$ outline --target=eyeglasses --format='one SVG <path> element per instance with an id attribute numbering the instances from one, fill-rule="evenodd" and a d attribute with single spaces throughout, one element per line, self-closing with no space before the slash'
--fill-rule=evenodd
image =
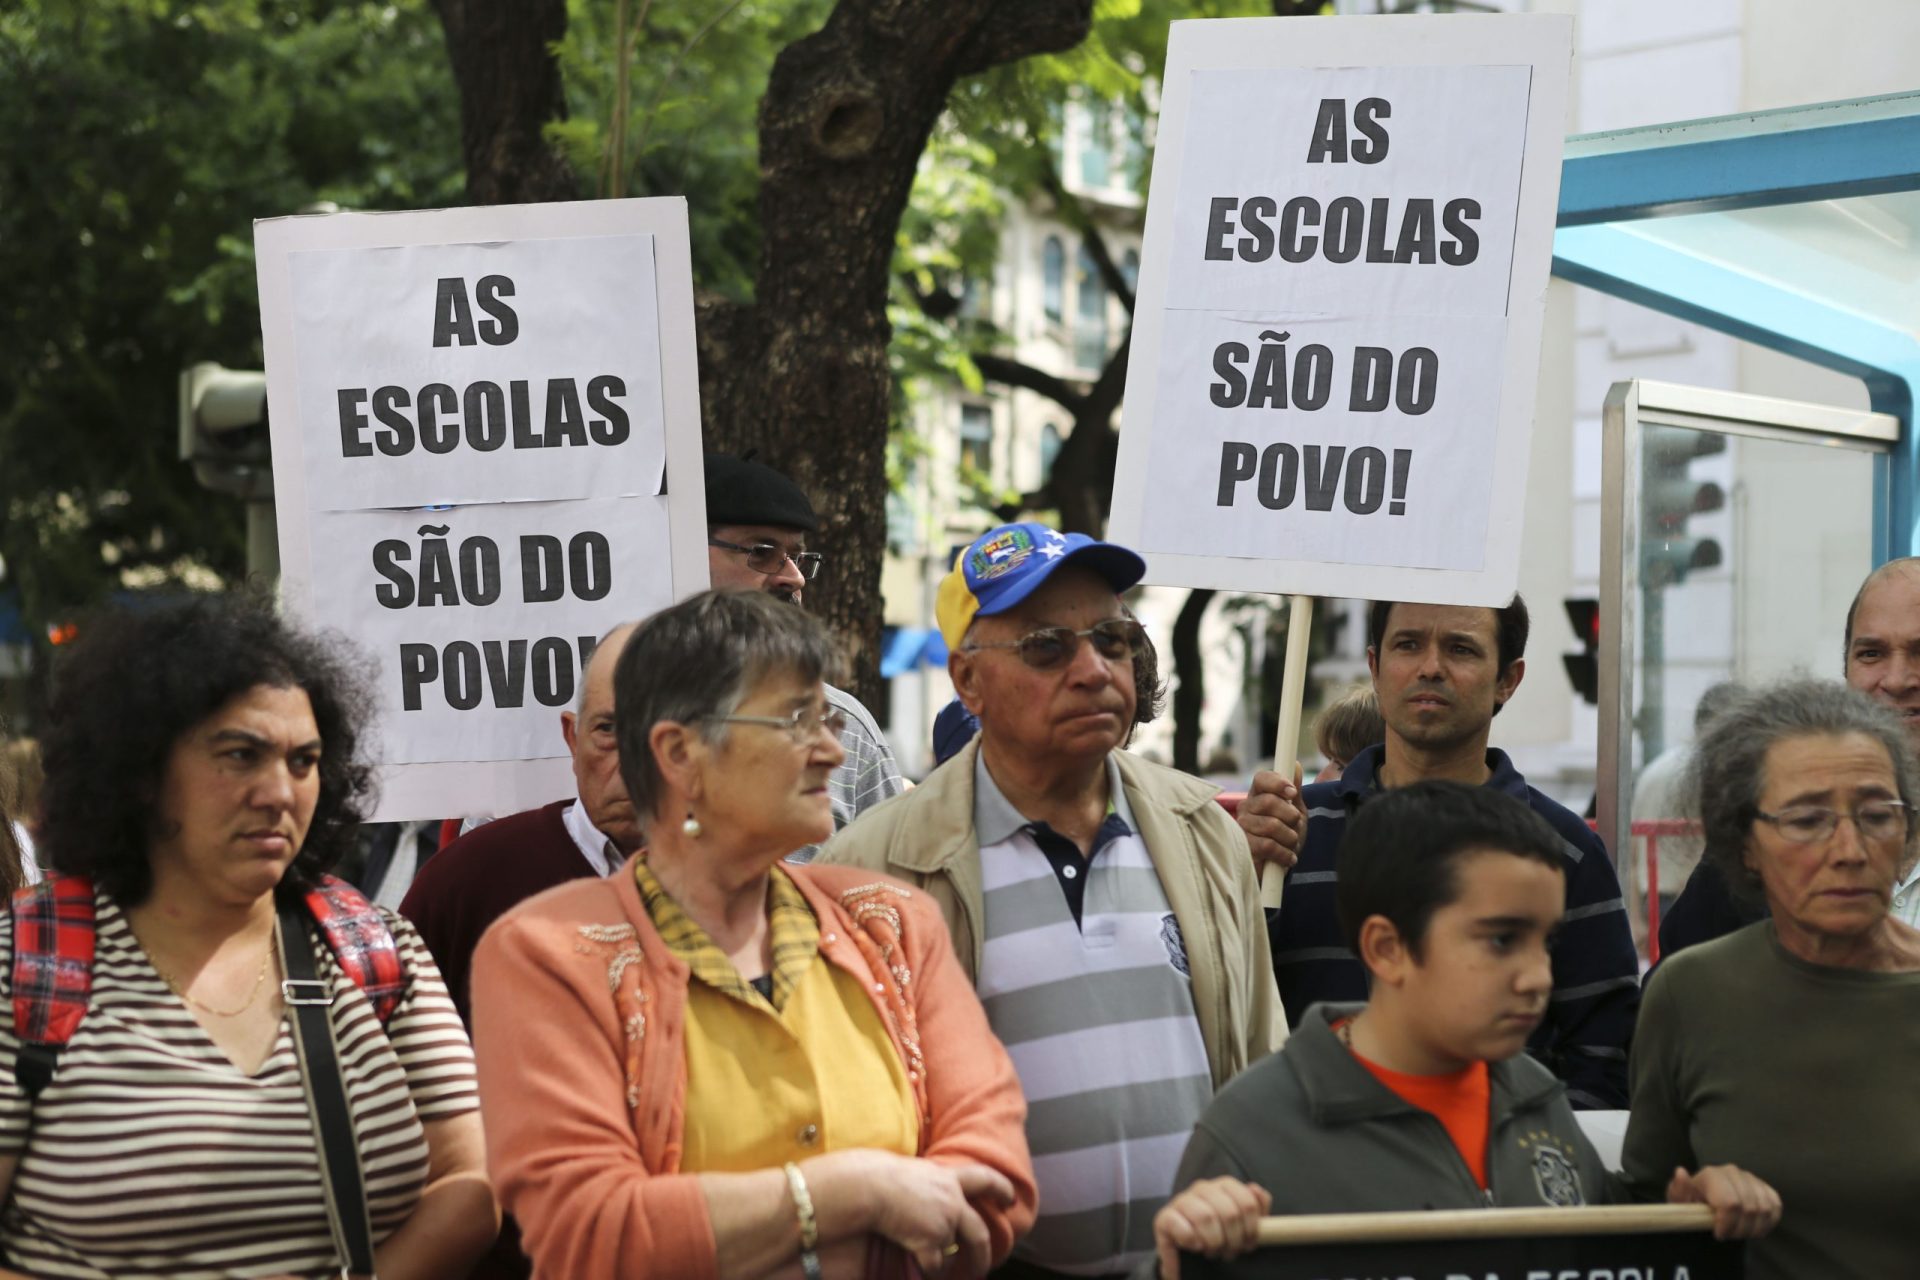
<path id="1" fill-rule="evenodd" d="M 747 546 L 709 537 L 709 546 L 745 554 L 746 568 L 758 573 L 777 574 L 788 560 L 792 561 L 804 579 L 811 580 L 817 575 L 823 560 L 823 553 L 803 551 L 790 554 L 776 544 L 764 543 Z"/>
<path id="2" fill-rule="evenodd" d="M 1804 844 L 1822 841 L 1834 835 L 1843 816 L 1850 819 L 1861 837 L 1872 840 L 1903 837 L 1906 830 L 1908 805 L 1898 801 L 1870 801 L 1844 813 L 1829 808 L 1814 806 L 1795 806 L 1774 814 L 1756 811 L 1756 818 L 1769 823 L 1789 842 Z"/>
<path id="3" fill-rule="evenodd" d="M 711 722 L 754 725 L 784 730 L 796 745 L 805 746 L 823 729 L 837 742 L 847 727 L 847 717 L 841 710 L 830 706 L 822 712 L 803 705 L 787 716 L 751 716 L 735 715 L 707 717 Z"/>
<path id="4" fill-rule="evenodd" d="M 1145 645 L 1145 633 L 1140 624 L 1129 619 L 1109 619 L 1081 631 L 1061 626 L 1041 628 L 1010 642 L 974 643 L 964 646 L 965 650 L 998 649 L 1013 649 L 1026 665 L 1037 670 L 1053 669 L 1069 662 L 1076 656 L 1082 639 L 1090 640 L 1098 656 L 1111 661 L 1128 661 Z"/>

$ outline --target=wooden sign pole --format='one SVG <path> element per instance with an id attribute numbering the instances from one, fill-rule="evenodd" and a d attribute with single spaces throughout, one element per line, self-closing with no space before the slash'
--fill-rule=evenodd
<path id="1" fill-rule="evenodd" d="M 1627 1205 L 1568 1208 L 1486 1209 L 1264 1217 L 1258 1224 L 1258 1242 L 1263 1247 L 1294 1245 L 1499 1238 L 1515 1236 L 1568 1236 L 1711 1231 L 1714 1211 L 1705 1204 Z"/>
<path id="2" fill-rule="evenodd" d="M 1273 769 L 1283 777 L 1291 779 L 1298 764 L 1298 749 L 1315 598 L 1304 595 L 1293 595 L 1291 601 L 1274 756 Z M 1282 903 L 1285 871 L 1269 863 L 1262 874 L 1262 907 L 1276 910 Z"/>

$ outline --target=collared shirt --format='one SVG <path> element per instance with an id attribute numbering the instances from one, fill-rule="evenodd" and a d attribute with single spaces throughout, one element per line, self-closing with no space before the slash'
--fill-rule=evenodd
<path id="1" fill-rule="evenodd" d="M 842 1148 L 873 1147 L 911 1156 L 918 1151 L 919 1115 L 911 1083 L 873 997 L 860 979 L 829 962 L 821 952 L 820 924 L 797 886 L 777 867 L 770 873 L 767 900 L 772 972 L 765 990 L 745 978 L 710 936 L 662 887 L 643 858 L 633 862 L 635 879 L 650 920 L 669 949 L 690 968 L 684 1026 L 686 1088 L 681 1167 L 684 1172 L 745 1171 L 772 1167 Z"/>
<path id="2" fill-rule="evenodd" d="M 1027 1131 L 1040 1189 L 1040 1210 L 1033 1231 L 1016 1246 L 1014 1261 L 1070 1275 L 1095 1276 L 1129 1272 L 1153 1253 L 1152 1217 L 1172 1192 L 1180 1155 L 1213 1093 L 1209 1059 L 1196 1012 L 1185 942 L 1144 838 L 1137 834 L 1116 759 L 1108 755 L 1109 809 L 1088 857 L 1066 836 L 1019 813 L 991 777 L 982 756 L 974 762 L 974 817 L 981 864 L 983 944 L 976 984 L 991 1027 L 1006 1046 L 1029 1103 Z"/>
<path id="3" fill-rule="evenodd" d="M 610 875 L 625 862 L 625 858 L 609 838 L 591 823 L 585 804 L 576 791 L 575 799 L 564 812 L 563 821 L 567 832 L 586 861 L 602 877 Z"/>
<path id="4" fill-rule="evenodd" d="M 1082 854 L 1077 843 L 1042 821 L 1030 821 L 1011 804 L 989 774 L 983 751 L 975 759 L 975 826 L 981 848 L 997 844 L 1022 831 L 1029 835 L 1050 863 L 1077 925 L 1082 921 L 1088 866 L 1113 840 L 1135 834 L 1137 828 L 1126 799 L 1117 766 L 1110 753 L 1106 761 L 1109 787 L 1108 812 L 1087 854 Z"/>
<path id="5" fill-rule="evenodd" d="M 1920 928 L 1920 860 L 1897 882 L 1891 901 L 1891 912 L 1893 916 L 1911 927 Z"/>
<path id="6" fill-rule="evenodd" d="M 820 933 L 817 921 L 799 889 L 777 868 L 768 877 L 768 917 L 771 952 L 772 993 L 770 998 L 742 977 L 732 961 L 659 883 L 643 858 L 635 862 L 635 879 L 650 918 L 667 947 L 688 963 L 694 978 L 712 989 L 749 1005 L 779 1011 L 819 952 Z"/>

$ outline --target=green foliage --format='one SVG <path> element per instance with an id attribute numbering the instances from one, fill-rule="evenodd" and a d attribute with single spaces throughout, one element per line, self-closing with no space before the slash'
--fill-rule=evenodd
<path id="1" fill-rule="evenodd" d="M 549 127 L 549 137 L 564 149 L 582 178 L 582 188 L 601 196 L 687 195 L 696 285 L 742 299 L 750 297 L 759 255 L 757 113 L 774 59 L 786 45 L 820 28 L 834 0 L 570 0 L 568 33 L 557 49 L 569 104 L 570 120 Z M 622 35 L 630 56 L 622 68 Z"/>
<path id="2" fill-rule="evenodd" d="M 214 585 L 244 571 L 244 510 L 237 500 L 204 492 L 176 456 L 178 372 L 198 359 L 257 369 L 262 361 L 250 223 L 327 199 L 349 208 L 396 209 L 458 203 L 463 188 L 456 102 L 440 27 L 424 0 L 375 4 L 336 0 L 14 0 L 0 11 L 0 246 L 6 288 L 0 314 L 0 552 L 35 627 L 122 586 Z"/>
<path id="3" fill-rule="evenodd" d="M 1133 164 L 1123 166 L 1137 192 L 1144 196 L 1149 164 L 1147 124 L 1158 105 L 1158 74 L 1164 65 L 1169 21 L 1187 18 L 1272 15 L 1271 0 L 1096 0 L 1092 33 L 1081 44 L 1062 54 L 1034 57 L 994 69 L 956 85 L 947 112 L 927 146 L 898 236 L 892 304 L 895 431 L 911 425 L 915 408 L 959 387 L 976 394 L 984 387 L 971 352 L 1006 348 L 1011 338 L 957 304 L 994 275 L 1002 220 L 1009 204 L 1043 204 L 1056 198 L 1062 126 L 1071 103 L 1106 108 L 1120 124 Z M 1017 503 L 1019 495 L 997 489 L 977 469 L 961 468 L 959 489 L 981 510 Z"/>
<path id="4" fill-rule="evenodd" d="M 1041 189 L 1058 144 L 1064 105 L 1070 101 L 1107 103 L 1119 113 L 1144 149 L 1145 125 L 1158 107 L 1158 78 L 1165 63 L 1169 24 L 1178 20 L 1219 17 L 1273 16 L 1272 0 L 1096 0 L 1093 28 L 1086 41 L 1065 53 L 1028 58 L 975 77 L 956 89 L 949 114 L 948 127 L 987 146 L 997 155 L 1008 190 L 1025 196 Z M 1147 165 L 1138 170 L 1138 184 L 1143 195 Z"/>

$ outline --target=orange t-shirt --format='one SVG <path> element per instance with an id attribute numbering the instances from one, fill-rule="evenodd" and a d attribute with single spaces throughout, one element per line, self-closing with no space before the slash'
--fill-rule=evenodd
<path id="1" fill-rule="evenodd" d="M 1354 1057 L 1381 1083 L 1408 1104 L 1433 1114 L 1443 1125 L 1481 1190 L 1488 1190 L 1487 1147 L 1490 1125 L 1490 1079 L 1487 1064 L 1481 1060 L 1458 1072 L 1431 1076 L 1403 1074 L 1380 1065 L 1350 1049 Z"/>

